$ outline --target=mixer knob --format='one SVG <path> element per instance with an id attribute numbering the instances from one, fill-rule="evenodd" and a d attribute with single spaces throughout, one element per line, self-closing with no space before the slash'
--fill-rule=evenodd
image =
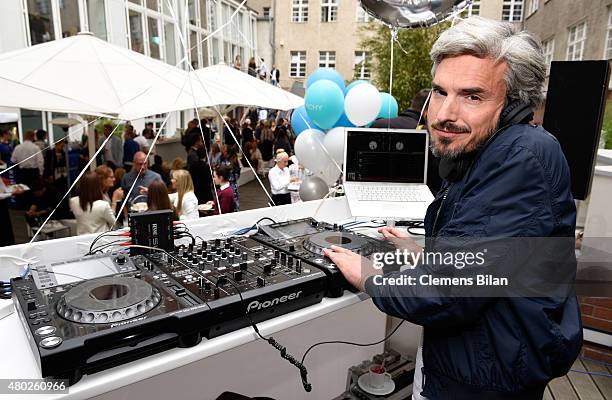
<path id="1" fill-rule="evenodd" d="M 202 248 L 198 248 L 196 251 L 197 255 L 200 256 L 202 255 L 203 251 L 203 249 Z"/>
<path id="2" fill-rule="evenodd" d="M 221 239 L 217 238 L 218 239 L 215 239 L 214 243 L 215 247 L 219 247 L 221 243 Z"/>
<path id="3" fill-rule="evenodd" d="M 207 242 L 203 241 L 202 243 L 201 241 L 200 247 L 202 250 L 206 250 L 207 248 Z"/>
<path id="4" fill-rule="evenodd" d="M 289 247 L 289 251 L 291 252 L 295 252 L 295 246 L 294 244 L 290 244 Z"/>
<path id="5" fill-rule="evenodd" d="M 232 237 L 228 237 L 226 240 L 226 243 L 231 243 L 229 244 L 233 243 L 233 239 Z"/>
<path id="6" fill-rule="evenodd" d="M 199 279 L 199 285 L 202 290 L 204 283 L 204 278 L 200 276 Z"/>
<path id="7" fill-rule="evenodd" d="M 216 253 L 217 255 L 221 255 L 222 251 L 223 250 L 219 247 L 218 249 L 217 247 Z"/>
<path id="8" fill-rule="evenodd" d="M 204 281 L 203 285 L 203 289 L 206 290 L 210 290 L 212 286 L 211 282 L 207 280 L 205 281 Z"/>
<path id="9" fill-rule="evenodd" d="M 280 262 L 283 266 L 286 262 L 286 254 L 284 253 L 282 253 L 280 258 Z"/>
<path id="10" fill-rule="evenodd" d="M 205 270 L 206 269 L 206 265 L 204 261 L 200 261 L 199 265 L 199 269 L 201 270 Z"/>
<path id="11" fill-rule="evenodd" d="M 228 250 L 230 249 L 231 245 L 231 244 L 226 242 L 224 246 L 225 249 Z"/>
<path id="12" fill-rule="evenodd" d="M 248 254 L 249 253 L 246 252 L 242 253 L 242 259 L 243 261 L 247 261 L 248 259 Z"/>
<path id="13" fill-rule="evenodd" d="M 287 265 L 288 267 L 292 267 L 293 265 L 293 258 L 292 256 L 288 256 L 287 261 Z"/>
<path id="14" fill-rule="evenodd" d="M 265 279 L 262 277 L 257 277 L 257 286 L 260 287 L 264 287 L 265 285 Z"/>
<path id="15" fill-rule="evenodd" d="M 311 220 L 311 226 L 315 227 L 315 229 L 318 225 L 318 222 L 315 220 Z"/>
<path id="16" fill-rule="evenodd" d="M 277 261 L 276 259 L 272 259 L 271 261 L 270 259 L 270 264 L 273 268 L 274 267 L 277 265 Z"/>
<path id="17" fill-rule="evenodd" d="M 338 231 L 338 224 L 336 223 L 334 223 L 332 227 L 333 231 Z"/>
<path id="18" fill-rule="evenodd" d="M 190 253 L 193 252 L 194 248 L 193 243 L 190 243 L 188 246 L 188 250 Z"/>
<path id="19" fill-rule="evenodd" d="M 297 273 L 301 273 L 302 271 L 302 265 L 301 260 L 297 259 L 295 265 L 295 270 Z"/>
<path id="20" fill-rule="evenodd" d="M 277 259 L 280 257 L 280 251 L 278 250 L 274 250 L 274 258 Z"/>
<path id="21" fill-rule="evenodd" d="M 206 261 L 211 262 L 213 261 L 213 254 L 211 253 L 210 252 L 207 256 Z"/>
<path id="22" fill-rule="evenodd" d="M 248 264 L 245 262 L 241 262 L 239 267 L 241 271 L 246 271 L 248 268 Z"/>
<path id="23" fill-rule="evenodd" d="M 192 261 L 192 263 L 194 266 L 194 267 L 198 265 L 199 263 L 198 259 L 194 257 Z"/>
<path id="24" fill-rule="evenodd" d="M 236 249 L 234 245 L 230 244 L 229 247 L 229 252 L 234 253 Z"/>
<path id="25" fill-rule="evenodd" d="M 201 258 L 203 258 L 203 259 L 207 257 L 208 255 L 208 251 L 204 250 L 203 250 L 201 254 Z"/>
<path id="26" fill-rule="evenodd" d="M 226 259 L 228 255 L 226 251 L 222 251 L 221 256 L 222 259 Z"/>
<path id="27" fill-rule="evenodd" d="M 265 266 L 264 264 L 263 270 L 265 274 L 270 274 L 272 271 L 272 265 L 270 264 L 266 264 Z"/>
<path id="28" fill-rule="evenodd" d="M 231 264 L 235 263 L 234 262 L 234 255 L 231 255 L 231 253 L 228 257 L 228 262 Z"/>
<path id="29" fill-rule="evenodd" d="M 226 284 L 227 282 L 227 277 L 224 275 L 219 275 L 217 279 L 217 287 L 220 287 Z"/>
<path id="30" fill-rule="evenodd" d="M 236 247 L 235 250 L 235 255 L 240 256 L 241 254 L 241 249 L 238 247 Z"/>
<path id="31" fill-rule="evenodd" d="M 118 255 L 116 259 L 117 264 L 121 265 L 125 264 L 127 260 L 125 255 Z"/>
<path id="32" fill-rule="evenodd" d="M 243 272 L 241 271 L 234 271 L 233 274 L 233 279 L 237 282 L 241 281 L 243 276 Z"/>
<path id="33" fill-rule="evenodd" d="M 217 258 L 215 258 L 213 264 L 214 268 L 219 268 L 220 264 L 220 260 Z"/>

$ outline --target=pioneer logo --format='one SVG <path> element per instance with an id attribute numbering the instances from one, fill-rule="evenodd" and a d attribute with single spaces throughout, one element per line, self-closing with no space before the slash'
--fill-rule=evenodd
<path id="1" fill-rule="evenodd" d="M 129 320 L 122 322 L 115 323 L 111 324 L 111 328 L 124 325 L 129 324 L 146 319 L 148 317 L 144 316 L 142 317 L 137 318 L 130 320 Z"/>
<path id="2" fill-rule="evenodd" d="M 247 312 L 254 310 L 259 310 L 263 309 L 289 301 L 299 298 L 303 291 L 299 291 L 294 293 L 262 302 L 255 300 L 248 304 Z"/>

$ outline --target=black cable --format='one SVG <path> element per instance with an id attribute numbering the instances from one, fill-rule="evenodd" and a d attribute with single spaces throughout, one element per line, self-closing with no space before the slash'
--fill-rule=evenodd
<path id="1" fill-rule="evenodd" d="M 248 318 L 251 325 L 258 336 L 280 352 L 281 357 L 299 369 L 302 382 L 305 391 L 309 393 L 312 389 L 312 385 L 306 381 L 308 372 L 306 367 L 292 355 L 287 353 L 286 347 L 277 342 L 271 335 L 269 338 L 264 337 L 260 332 L 254 321 L 252 319 L 245 304 L 244 299 L 239 288 L 236 283 L 232 278 L 227 277 L 227 281 L 233 285 L 239 295 L 242 306 L 247 310 L 245 314 Z"/>
<path id="2" fill-rule="evenodd" d="M 276 223 L 277 223 L 276 221 L 269 217 L 264 217 L 260 219 L 254 224 L 258 225 L 261 222 L 265 220 L 268 220 L 275 224 Z"/>
<path id="3" fill-rule="evenodd" d="M 93 255 L 106 249 L 113 246 L 122 244 L 126 242 L 126 240 L 119 240 L 111 242 L 98 246 L 97 248 L 93 249 L 91 254 Z M 130 241 L 128 240 L 127 240 L 128 242 Z"/>
<path id="4" fill-rule="evenodd" d="M 117 231 L 105 231 L 100 234 L 94 239 L 90 245 L 88 253 L 85 254 L 85 256 L 92 254 L 92 250 L 95 243 L 103 237 L 106 236 L 110 236 L 117 237 L 122 236 L 129 239 L 130 236 L 128 236 L 123 233 L 112 233 Z"/>

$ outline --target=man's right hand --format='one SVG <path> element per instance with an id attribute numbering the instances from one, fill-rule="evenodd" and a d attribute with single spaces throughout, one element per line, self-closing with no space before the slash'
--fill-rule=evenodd
<path id="1" fill-rule="evenodd" d="M 379 234 L 380 232 L 386 239 L 399 238 L 407 238 L 408 236 L 407 232 L 394 227 L 383 227 L 378 230 Z"/>
<path id="2" fill-rule="evenodd" d="M 123 199 L 124 193 L 122 188 L 118 188 L 113 192 L 112 197 L 112 202 L 117 202 Z"/>

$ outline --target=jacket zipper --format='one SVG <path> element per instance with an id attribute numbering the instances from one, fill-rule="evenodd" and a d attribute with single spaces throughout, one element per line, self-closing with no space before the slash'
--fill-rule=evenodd
<path id="1" fill-rule="evenodd" d="M 445 190 L 439 207 L 437 211 L 433 226 L 432 233 L 434 237 L 437 236 L 436 228 L 438 220 L 441 210 L 448 195 L 449 190 L 451 185 L 449 185 Z"/>

